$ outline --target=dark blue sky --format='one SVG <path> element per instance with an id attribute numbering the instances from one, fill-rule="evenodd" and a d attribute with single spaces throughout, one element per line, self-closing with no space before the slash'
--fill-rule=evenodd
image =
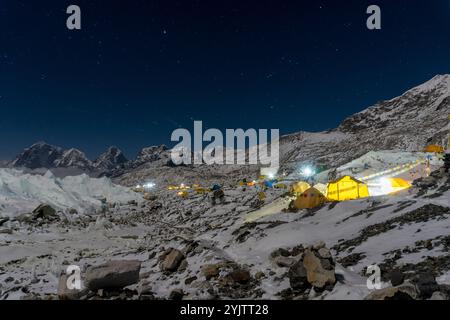
<path id="1" fill-rule="evenodd" d="M 450 0 L 421 1 L 409 0 L 381 1 L 202 1 L 118 1 L 25 1 L 0 1 L 0 158 L 11 158 L 23 148 L 39 140 L 66 147 L 78 147 L 94 158 L 109 145 L 118 145 L 131 158 L 142 147 L 170 142 L 170 132 L 179 127 L 192 128 L 193 120 L 203 120 L 206 127 L 229 128 L 279 128 L 282 134 L 303 130 L 323 130 L 337 126 L 344 118 L 380 100 L 391 98 L 437 74 L 450 73 Z M 369 4 L 378 4 L 382 10 L 382 31 L 369 31 L 366 27 L 366 9 Z M 66 30 L 66 9 L 69 4 L 78 4 L 82 10 L 82 31 Z"/>

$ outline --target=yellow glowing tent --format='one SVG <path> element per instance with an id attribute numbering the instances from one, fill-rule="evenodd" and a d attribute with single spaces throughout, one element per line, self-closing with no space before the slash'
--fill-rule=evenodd
<path id="1" fill-rule="evenodd" d="M 326 196 L 327 192 L 327 185 L 321 183 L 317 183 L 319 184 L 314 185 L 314 189 L 315 188 L 320 191 L 320 192 Z"/>
<path id="2" fill-rule="evenodd" d="M 443 147 L 438 145 L 429 145 L 425 148 L 424 152 L 431 153 L 443 153 L 445 151 Z"/>
<path id="3" fill-rule="evenodd" d="M 326 198 L 320 191 L 315 188 L 310 188 L 297 197 L 293 204 L 296 209 L 304 209 L 313 208 L 322 205 L 326 202 Z"/>
<path id="4" fill-rule="evenodd" d="M 308 183 L 301 181 L 294 183 L 291 187 L 290 191 L 298 195 L 302 194 L 304 192 L 311 187 Z"/>
<path id="5" fill-rule="evenodd" d="M 393 192 L 395 192 L 410 188 L 411 186 L 411 184 L 407 181 L 401 178 L 390 178 L 388 179 L 391 185 L 392 191 Z"/>
<path id="6" fill-rule="evenodd" d="M 357 199 L 367 197 L 369 196 L 368 186 L 364 183 L 352 177 L 348 176 L 345 176 L 329 183 L 327 189 L 327 198 L 332 201 L 341 201 Z"/>

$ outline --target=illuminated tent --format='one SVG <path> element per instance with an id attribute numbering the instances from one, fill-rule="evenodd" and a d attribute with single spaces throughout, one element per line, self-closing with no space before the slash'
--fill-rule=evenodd
<path id="1" fill-rule="evenodd" d="M 407 189 L 411 187 L 411 184 L 407 181 L 401 178 L 390 178 L 387 180 L 389 180 L 392 190 L 391 192 L 397 192 L 402 190 Z"/>
<path id="2" fill-rule="evenodd" d="M 327 198 L 332 201 L 341 201 L 357 199 L 367 197 L 369 196 L 368 186 L 364 183 L 352 177 L 348 176 L 345 176 L 329 183 L 327 189 Z"/>
<path id="3" fill-rule="evenodd" d="M 295 193 L 295 194 L 299 195 L 306 191 L 308 189 L 312 187 L 307 183 L 302 181 L 300 181 L 295 183 L 291 186 L 291 192 Z"/>
<path id="4" fill-rule="evenodd" d="M 321 183 L 317 183 L 319 184 L 314 185 L 314 189 L 315 188 L 320 191 L 320 192 L 326 196 L 327 192 L 327 185 Z"/>
<path id="5" fill-rule="evenodd" d="M 315 188 L 309 188 L 295 199 L 293 205 L 296 209 L 307 209 L 316 207 L 322 205 L 326 202 L 326 198 L 320 191 Z"/>
<path id="6" fill-rule="evenodd" d="M 443 153 L 445 151 L 443 147 L 438 145 L 429 145 L 425 148 L 424 152 L 431 153 Z"/>

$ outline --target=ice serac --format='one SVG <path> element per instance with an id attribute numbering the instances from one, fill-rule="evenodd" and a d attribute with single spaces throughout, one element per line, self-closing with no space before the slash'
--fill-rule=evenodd
<path id="1" fill-rule="evenodd" d="M 110 147 L 109 147 L 107 151 L 102 154 L 95 160 L 94 164 L 93 164 L 95 168 L 103 171 L 107 171 L 112 170 L 122 165 L 128 161 L 121 150 L 118 148 L 114 146 Z"/>

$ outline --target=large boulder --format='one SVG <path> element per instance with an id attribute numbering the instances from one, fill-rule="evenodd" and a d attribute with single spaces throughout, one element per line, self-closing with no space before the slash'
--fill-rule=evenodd
<path id="1" fill-rule="evenodd" d="M 287 275 L 289 279 L 291 288 L 295 290 L 305 291 L 307 289 L 311 287 L 310 283 L 308 282 L 307 275 L 307 271 L 303 264 L 303 260 L 300 260 L 294 264 L 289 270 Z"/>
<path id="2" fill-rule="evenodd" d="M 67 283 L 69 276 L 65 274 L 62 274 L 59 280 L 57 292 L 58 298 L 61 300 L 77 300 L 87 293 L 87 289 L 69 289 Z"/>
<path id="3" fill-rule="evenodd" d="M 334 268 L 330 262 L 326 259 L 322 260 L 315 255 L 311 250 L 306 250 L 303 257 L 303 265 L 307 272 L 307 279 L 310 284 L 316 288 L 320 289 L 325 287 L 329 285 L 334 285 L 336 281 Z"/>
<path id="4" fill-rule="evenodd" d="M 161 264 L 161 268 L 163 271 L 167 271 L 172 272 L 177 270 L 182 260 L 185 258 L 183 254 L 180 250 L 175 249 L 171 249 L 170 251 L 165 257 Z"/>
<path id="5" fill-rule="evenodd" d="M 93 291 L 100 289 L 111 289 L 122 288 L 137 283 L 139 280 L 139 274 L 142 262 L 134 260 L 123 260 L 121 261 L 110 261 L 104 264 L 97 266 L 89 267 L 86 272 L 86 284 L 89 289 Z"/>
<path id="6" fill-rule="evenodd" d="M 421 297 L 422 298 L 426 299 L 431 298 L 434 292 L 438 291 L 439 290 L 439 286 L 436 281 L 434 275 L 430 273 L 424 273 L 417 275 L 414 281 Z"/>

